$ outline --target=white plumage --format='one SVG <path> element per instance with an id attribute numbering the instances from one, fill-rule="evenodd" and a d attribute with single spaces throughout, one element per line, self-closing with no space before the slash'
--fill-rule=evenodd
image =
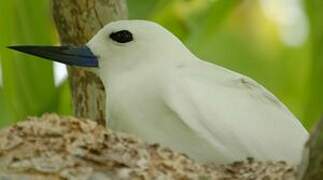
<path id="1" fill-rule="evenodd" d="M 109 127 L 116 130 L 134 134 L 150 142 L 156 142 L 185 153 L 197 161 L 210 161 L 218 163 L 226 163 L 251 157 L 261 160 L 284 160 L 295 165 L 300 161 L 304 143 L 308 137 L 308 133 L 301 124 L 277 98 L 256 82 L 247 77 L 210 63 L 201 60 L 194 56 L 175 36 L 159 25 L 151 22 L 138 20 L 124 20 L 111 23 L 104 27 L 87 45 L 95 55 L 99 57 L 99 68 L 95 70 L 102 79 L 108 93 L 107 106 Z M 133 36 L 133 40 L 126 43 L 119 43 L 110 38 L 109 34 L 127 29 Z"/>

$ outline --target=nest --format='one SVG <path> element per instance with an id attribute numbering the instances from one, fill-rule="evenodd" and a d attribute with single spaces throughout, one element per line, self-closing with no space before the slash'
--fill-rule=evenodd
<path id="1" fill-rule="evenodd" d="M 84 119 L 79 119 L 72 117 L 61 117 L 54 114 L 46 114 L 40 118 L 32 117 L 0 131 L 0 179 L 87 179 L 95 180 L 104 179 L 197 179 L 201 180 L 208 179 L 230 180 L 239 179 L 278 179 L 290 180 L 295 179 L 295 168 L 288 165 L 284 162 L 259 162 L 251 159 L 226 165 L 206 164 L 199 164 L 183 154 L 157 144 L 148 144 L 136 137 L 129 135 L 108 130 L 92 121 Z"/>

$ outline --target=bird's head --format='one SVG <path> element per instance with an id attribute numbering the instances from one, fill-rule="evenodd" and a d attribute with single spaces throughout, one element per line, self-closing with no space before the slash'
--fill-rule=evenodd
<path id="1" fill-rule="evenodd" d="M 103 28 L 85 45 L 81 47 L 61 46 L 10 46 L 9 48 L 48 59 L 63 63 L 68 65 L 86 67 L 91 67 L 98 68 L 105 71 L 114 70 L 125 70 L 141 64 L 149 64 L 150 62 L 154 63 L 160 61 L 171 61 L 184 54 L 190 54 L 183 44 L 171 33 L 161 26 L 152 22 L 141 20 L 122 20 L 109 23 Z"/>

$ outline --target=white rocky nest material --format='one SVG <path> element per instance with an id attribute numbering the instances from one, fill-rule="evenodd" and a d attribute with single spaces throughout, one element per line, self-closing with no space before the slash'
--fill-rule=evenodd
<path id="1" fill-rule="evenodd" d="M 282 162 L 257 162 L 251 159 L 243 162 L 238 162 L 228 165 L 204 165 L 196 163 L 186 156 L 155 144 L 146 144 L 141 140 L 133 136 L 109 131 L 92 121 L 70 117 L 60 117 L 54 114 L 47 114 L 40 118 L 31 118 L 5 129 L 0 131 L 0 179 L 89 179 L 93 180 L 104 179 L 269 179 L 295 179 L 295 169 Z"/>

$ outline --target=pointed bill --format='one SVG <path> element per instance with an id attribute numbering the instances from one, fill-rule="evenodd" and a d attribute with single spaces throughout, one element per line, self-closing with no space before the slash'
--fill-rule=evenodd
<path id="1" fill-rule="evenodd" d="M 80 47 L 60 46 L 9 46 L 8 48 L 22 52 L 28 54 L 52 60 L 58 62 L 63 63 L 68 65 L 72 65 L 86 67 L 98 67 L 98 59 L 87 46 Z"/>

